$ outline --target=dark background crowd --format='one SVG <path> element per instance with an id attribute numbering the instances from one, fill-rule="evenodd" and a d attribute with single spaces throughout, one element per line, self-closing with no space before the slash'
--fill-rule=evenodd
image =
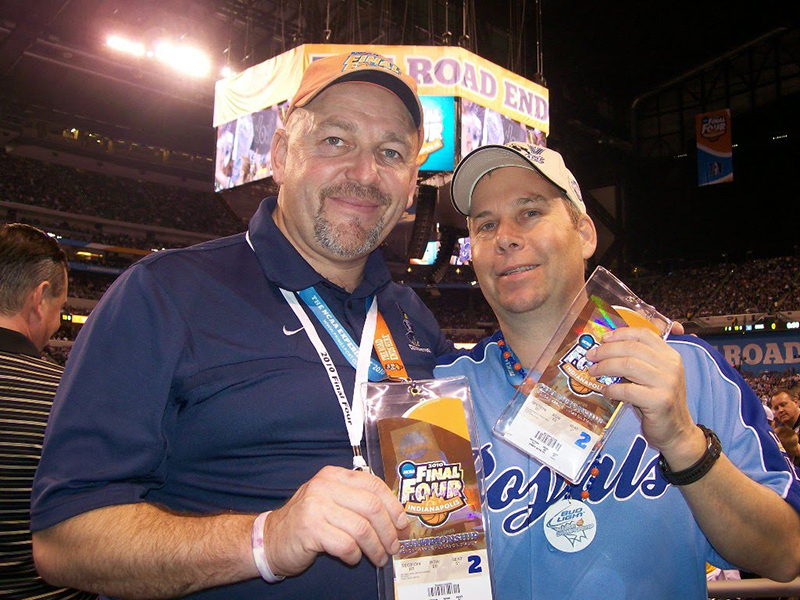
<path id="1" fill-rule="evenodd" d="M 241 228 L 241 222 L 215 195 L 148 182 L 81 171 L 69 167 L 0 154 L 0 198 L 6 201 L 28 204 L 63 212 L 94 216 L 110 220 L 205 233 L 221 236 L 238 232 Z"/>
<path id="2" fill-rule="evenodd" d="M 699 317 L 717 315 L 800 310 L 800 253 L 796 255 L 766 258 L 747 258 L 741 263 L 725 262 L 678 268 L 664 276 L 657 276 L 631 282 L 634 290 L 664 313 L 679 318 Z"/>

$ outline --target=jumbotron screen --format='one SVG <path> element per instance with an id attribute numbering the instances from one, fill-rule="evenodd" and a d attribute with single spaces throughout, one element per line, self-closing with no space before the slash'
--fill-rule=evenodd
<path id="1" fill-rule="evenodd" d="M 465 156 L 477 148 L 487 145 L 501 145 L 516 141 L 530 143 L 546 147 L 546 138 L 543 132 L 513 120 L 495 111 L 465 99 L 462 101 L 461 116 L 461 157 Z"/>
<path id="2" fill-rule="evenodd" d="M 470 237 L 458 238 L 458 244 L 453 254 L 450 258 L 449 263 L 456 266 L 469 264 L 471 258 L 470 241 Z M 415 265 L 433 265 L 440 249 L 440 241 L 429 241 L 422 258 L 410 258 L 409 263 Z"/>
<path id="3" fill-rule="evenodd" d="M 272 175 L 270 147 L 273 136 L 277 128 L 282 127 L 282 117 L 289 102 L 286 102 L 263 110 L 240 117 L 217 128 L 217 136 L 215 166 L 215 191 L 220 191 L 265 178 Z"/>
<path id="4" fill-rule="evenodd" d="M 215 191 L 224 190 L 272 176 L 270 145 L 276 129 L 283 126 L 283 118 L 289 101 L 246 115 L 217 127 L 217 136 L 215 166 Z M 479 104 L 463 99 L 461 111 L 461 157 L 478 147 L 490 144 L 503 144 L 513 141 L 522 141 L 546 146 L 546 138 L 542 132 L 513 120 Z M 454 170 L 456 139 L 455 97 L 449 96 L 421 96 L 421 102 L 424 110 L 425 138 L 421 153 L 424 160 L 420 167 L 420 172 L 433 172 L 450 171 Z"/>
<path id="5" fill-rule="evenodd" d="M 276 129 L 283 126 L 283 118 L 289 102 L 284 103 L 239 118 L 218 127 L 215 164 L 215 191 L 225 190 L 247 183 L 272 176 L 270 148 L 272 138 Z M 455 145 L 455 101 L 454 97 L 422 96 L 421 100 L 424 113 L 426 138 L 421 153 L 426 159 L 420 167 L 420 171 L 452 171 L 454 167 Z"/>

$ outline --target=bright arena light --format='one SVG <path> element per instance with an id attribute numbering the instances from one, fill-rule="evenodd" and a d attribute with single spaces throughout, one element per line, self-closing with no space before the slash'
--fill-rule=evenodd
<path id="1" fill-rule="evenodd" d="M 134 56 L 152 58 L 182 74 L 193 77 L 201 78 L 209 75 L 212 67 L 209 57 L 202 51 L 192 46 L 174 43 L 168 40 L 161 40 L 152 48 L 147 48 L 144 43 L 135 41 L 116 35 L 110 35 L 106 41 L 108 47 Z M 223 71 L 223 78 L 236 74 L 227 67 Z"/>
<path id="2" fill-rule="evenodd" d="M 107 46 L 113 49 L 139 57 L 145 56 L 145 48 L 143 44 L 126 39 L 116 35 L 112 35 L 107 38 Z"/>
<path id="3" fill-rule="evenodd" d="M 232 76 L 236 74 L 236 72 L 232 70 L 229 66 L 224 66 L 221 70 L 221 75 L 224 79 L 225 78 Z"/>
<path id="4" fill-rule="evenodd" d="M 175 45 L 167 41 L 161 41 L 155 47 L 155 58 L 164 64 L 169 66 L 179 72 L 194 77 L 204 77 L 208 75 L 211 69 L 211 63 L 208 57 L 204 53 L 197 49 L 190 46 L 182 45 Z"/>

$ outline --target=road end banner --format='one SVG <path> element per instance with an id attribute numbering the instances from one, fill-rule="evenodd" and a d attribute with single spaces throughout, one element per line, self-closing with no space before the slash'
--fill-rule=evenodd
<path id="1" fill-rule="evenodd" d="M 767 371 L 783 372 L 792 369 L 800 370 L 800 335 L 794 332 L 756 333 L 740 335 L 719 335 L 703 336 L 703 339 L 718 350 L 729 364 L 741 370 L 756 373 Z"/>
<path id="2" fill-rule="evenodd" d="M 416 80 L 420 96 L 454 96 L 470 100 L 544 133 L 549 133 L 549 90 L 459 47 L 433 46 L 417 46 L 305 44 L 216 83 L 213 126 L 218 126 L 290 99 L 298 88 L 303 72 L 311 62 L 322 57 L 356 51 L 379 53 L 388 58 Z"/>

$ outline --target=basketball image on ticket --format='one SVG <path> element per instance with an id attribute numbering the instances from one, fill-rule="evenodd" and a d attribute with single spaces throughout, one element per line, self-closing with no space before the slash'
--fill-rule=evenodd
<path id="1" fill-rule="evenodd" d="M 370 457 L 370 464 L 382 477 L 401 503 L 410 520 L 410 526 L 400 533 L 400 549 L 391 562 L 393 573 L 392 592 L 397 600 L 447 600 L 492 599 L 492 592 L 488 556 L 488 543 L 473 444 L 463 402 L 459 397 L 440 396 L 397 405 L 404 410 L 389 410 L 374 420 L 380 451 L 380 469 Z"/>
<path id="2" fill-rule="evenodd" d="M 605 387 L 623 381 L 618 377 L 603 376 L 595 377 L 589 373 L 592 362 L 586 358 L 587 351 L 601 344 L 605 333 L 624 327 L 647 327 L 663 338 L 668 333 L 670 322 L 641 301 L 609 272 L 598 268 L 572 306 L 562 325 L 496 425 L 495 432 L 510 443 L 573 482 L 580 480 L 612 430 L 617 418 L 626 405 L 602 395 Z"/>

